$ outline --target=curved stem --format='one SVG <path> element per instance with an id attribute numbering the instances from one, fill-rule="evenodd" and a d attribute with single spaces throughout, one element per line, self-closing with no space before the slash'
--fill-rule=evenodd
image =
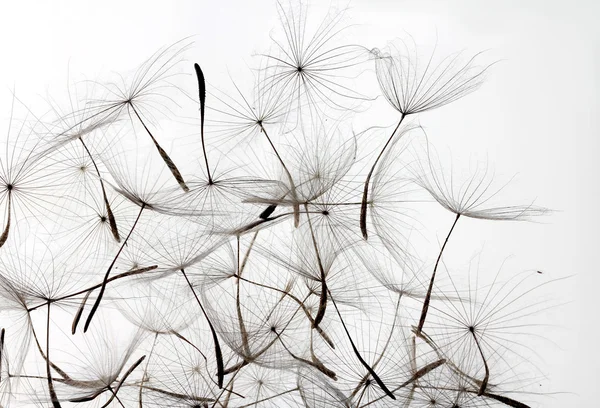
<path id="1" fill-rule="evenodd" d="M 81 137 L 79 139 L 87 153 L 95 169 L 100 182 L 103 198 L 107 212 L 107 216 L 111 229 L 114 239 L 118 242 L 120 242 L 120 237 L 117 226 L 116 221 L 109 202 L 107 196 L 103 180 L 100 173 L 99 169 L 90 151 L 85 143 Z"/>
<path id="2" fill-rule="evenodd" d="M 401 124 L 406 116 L 403 113 L 397 125 L 377 157 L 375 161 L 368 174 L 364 184 L 363 194 L 361 203 L 360 222 L 360 228 L 364 239 L 368 239 L 368 235 L 366 223 L 367 214 L 368 196 L 370 180 L 378 163 L 381 158 L 394 137 Z"/>
<path id="3" fill-rule="evenodd" d="M 383 348 L 377 359 L 376 359 L 372 365 L 372 368 L 375 369 L 384 356 L 389 345 L 392 339 L 393 334 L 396 327 L 396 321 L 398 316 L 398 312 L 402 295 L 400 294 L 398 298 L 394 315 L 394 319 L 392 323 L 390 332 Z M 350 394 L 349 399 L 352 400 L 361 387 L 365 386 L 369 378 L 369 374 L 365 374 L 354 389 L 352 393 Z M 360 406 L 360 401 L 367 387 L 364 387 L 358 402 L 356 406 Z M 416 371 L 416 367 L 415 369 L 412 371 Z"/>
<path id="4" fill-rule="evenodd" d="M 217 370 L 218 384 L 219 388 L 223 388 L 224 368 L 223 358 L 219 341 L 215 330 L 210 319 L 193 287 L 193 285 L 182 267 L 181 271 L 184 277 L 196 299 L 209 325 L 212 335 L 215 349 L 215 353 L 217 365 Z"/>
<path id="5" fill-rule="evenodd" d="M 391 399 L 396 400 L 396 396 L 392 393 L 379 377 L 374 370 L 363 358 L 357 348 L 344 322 L 340 312 L 334 299 L 330 294 L 331 299 L 335 309 L 337 313 L 343 328 L 349 340 L 354 353 L 360 362 L 367 370 L 379 386 Z"/>
<path id="6" fill-rule="evenodd" d="M 110 273 L 118 258 L 120 254 L 124 248 L 133 232 L 145 208 L 145 204 L 142 205 L 135 221 L 132 227 L 127 236 L 105 274 L 102 285 L 101 284 L 100 292 L 89 314 L 84 327 L 84 333 L 88 329 L 92 319 L 96 312 L 102 299 L 109 277 Z"/>
<path id="7" fill-rule="evenodd" d="M 460 217 L 460 214 L 457 214 L 455 219 L 442 246 L 436 261 L 433 272 L 428 289 L 423 305 L 419 323 L 417 330 L 417 335 L 419 335 L 424 325 L 430 303 L 431 295 L 436 274 L 443 252 L 454 229 Z"/>

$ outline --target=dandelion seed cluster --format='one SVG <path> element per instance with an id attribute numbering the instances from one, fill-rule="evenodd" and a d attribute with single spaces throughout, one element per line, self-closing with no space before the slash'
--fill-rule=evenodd
<path id="1" fill-rule="evenodd" d="M 0 243 L 0 406 L 281 407 L 528 407 L 540 404 L 530 386 L 540 376 L 523 322 L 549 305 L 535 293 L 548 284 L 537 270 L 505 279 L 500 272 L 480 270 L 473 260 L 467 274 L 447 268 L 442 257 L 453 245 L 452 235 L 465 219 L 515 221 L 547 214 L 546 207 L 498 203 L 502 188 L 494 188 L 487 166 L 461 178 L 445 169 L 421 128 L 411 119 L 464 97 L 480 87 L 492 63 L 482 63 L 484 56 L 422 54 L 413 39 L 397 40 L 380 49 L 347 42 L 342 12 L 333 9 L 323 20 L 311 20 L 304 5 L 276 3 L 282 27 L 270 50 L 257 54 L 253 81 L 233 78 L 231 84 L 215 85 L 199 60 L 194 62 L 188 39 L 159 50 L 130 74 L 69 84 L 67 104 L 50 98 L 45 114 L 34 113 L 15 95 L 0 158 L 0 204 L 3 224 Z M 433 254 L 418 254 L 413 242 L 421 205 L 435 205 L 450 213 L 447 235 Z M 392 126 L 368 126 L 359 131 L 352 118 L 367 117 L 376 103 L 388 104 Z"/>

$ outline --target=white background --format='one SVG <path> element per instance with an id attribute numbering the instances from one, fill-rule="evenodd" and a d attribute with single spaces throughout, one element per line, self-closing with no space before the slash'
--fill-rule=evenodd
<path id="1" fill-rule="evenodd" d="M 387 40 L 409 33 L 418 42 L 430 43 L 437 37 L 441 50 L 488 50 L 493 59 L 499 59 L 481 90 L 454 104 L 424 115 L 419 119 L 439 150 L 464 155 L 486 155 L 498 173 L 508 177 L 518 173 L 510 198 L 536 199 L 536 203 L 558 211 L 537 224 L 467 224 L 456 236 L 457 241 L 476 233 L 475 244 L 514 257 L 511 263 L 543 271 L 553 278 L 572 276 L 553 287 L 562 306 L 555 308 L 550 347 L 545 343 L 546 366 L 541 369 L 548 377 L 539 392 L 559 392 L 544 399 L 546 407 L 598 407 L 598 327 L 600 275 L 597 264 L 600 205 L 598 199 L 600 186 L 598 96 L 600 30 L 597 20 L 600 8 L 595 1 L 562 2 L 545 0 L 507 1 L 451 1 L 355 0 L 349 5 L 348 22 L 358 24 L 356 41 L 370 48 L 384 46 Z M 162 46 L 191 35 L 196 43 L 188 57 L 202 63 L 207 75 L 215 77 L 250 60 L 251 53 L 265 48 L 269 42 L 269 30 L 278 24 L 274 1 L 166 1 L 101 1 L 25 1 L 3 2 L 0 13 L 0 116 L 9 116 L 10 90 L 14 87 L 19 97 L 34 106 L 49 92 L 58 92 L 67 83 L 69 69 L 93 78 L 100 70 L 130 70 Z"/>

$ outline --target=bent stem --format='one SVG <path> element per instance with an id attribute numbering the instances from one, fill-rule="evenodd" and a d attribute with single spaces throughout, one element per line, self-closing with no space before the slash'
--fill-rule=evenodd
<path id="1" fill-rule="evenodd" d="M 103 198 L 107 212 L 107 217 L 109 221 L 110 228 L 114 238 L 118 242 L 120 242 L 120 237 L 117 226 L 116 221 L 109 202 L 106 192 L 103 180 L 100 173 L 99 169 L 90 151 L 85 143 L 81 137 L 79 138 L 91 161 L 96 171 L 100 184 L 102 192 Z"/>
<path id="2" fill-rule="evenodd" d="M 134 223 L 126 238 L 120 248 L 105 274 L 100 290 L 100 292 L 89 314 L 84 327 L 84 331 L 85 333 L 88 329 L 93 317 L 95 314 L 103 297 L 110 273 L 122 251 L 127 243 L 135 228 L 145 208 L 146 204 L 145 203 L 141 205 L 140 210 Z"/>
<path id="3" fill-rule="evenodd" d="M 181 271 L 196 300 L 202 311 L 209 325 L 212 334 L 215 350 L 215 354 L 217 365 L 217 372 L 218 386 L 220 389 L 223 388 L 224 371 L 224 366 L 222 354 L 220 345 L 217 334 L 210 319 L 203 306 L 195 290 L 184 269 L 182 267 Z"/>
<path id="4" fill-rule="evenodd" d="M 370 180 L 378 163 L 381 158 L 394 137 L 396 133 L 403 121 L 406 116 L 403 113 L 397 125 L 377 157 L 375 161 L 368 174 L 364 184 L 363 194 L 361 203 L 360 220 L 360 227 L 364 240 L 368 239 L 367 222 L 366 223 L 367 214 L 368 196 Z"/>
<path id="5" fill-rule="evenodd" d="M 182 189 L 186 192 L 188 192 L 189 188 L 186 184 L 180 172 L 172 160 L 167 153 L 158 143 L 135 108 L 133 104 L 130 102 L 128 103 L 148 134 L 151 138 L 161 157 Z"/>
<path id="6" fill-rule="evenodd" d="M 460 214 L 457 214 L 455 219 L 442 246 L 436 261 L 433 272 L 428 289 L 423 305 L 419 323 L 416 334 L 419 336 L 424 325 L 428 310 L 432 291 L 435 278 L 438 266 L 442 256 L 443 252 L 454 229 L 460 217 Z"/>

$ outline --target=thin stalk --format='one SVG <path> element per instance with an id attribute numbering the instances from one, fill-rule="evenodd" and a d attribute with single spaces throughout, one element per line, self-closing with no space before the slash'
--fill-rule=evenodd
<path id="1" fill-rule="evenodd" d="M 479 351 L 482 358 L 484 364 L 485 374 L 484 378 L 481 384 L 478 395 L 481 396 L 484 394 L 488 384 L 490 373 L 488 365 L 486 359 L 479 341 L 475 333 L 474 327 L 470 327 L 470 331 L 474 339 Z"/>
<path id="2" fill-rule="evenodd" d="M 223 408 L 227 408 L 231 397 L 234 385 L 234 383 L 232 380 L 227 388 L 226 386 L 227 392 L 227 393 L 223 402 L 222 405 Z M 205 408 L 208 408 L 208 404 L 205 404 Z M 243 397 L 241 398 L 246 398 L 244 397 Z"/>
<path id="3" fill-rule="evenodd" d="M 83 313 L 86 304 L 88 299 L 92 292 L 93 291 L 88 291 L 85 295 L 81 302 L 79 307 L 75 315 L 73 320 L 71 329 L 73 336 L 76 332 L 76 329 Z"/>
<path id="4" fill-rule="evenodd" d="M 372 365 L 372 367 L 374 370 L 382 359 L 391 341 L 396 325 L 396 321 L 398 316 L 398 312 L 402 296 L 401 293 L 398 297 L 398 299 L 394 315 L 394 320 L 393 320 L 390 332 L 385 344 L 379 356 Z M 359 382 L 349 397 L 349 400 L 352 400 L 356 394 L 367 382 L 369 378 L 369 374 L 365 374 Z M 365 387 L 359 398 L 359 401 L 356 406 L 360 406 L 360 400 L 362 399 L 362 395 L 366 389 Z"/>
<path id="5" fill-rule="evenodd" d="M 71 380 L 67 373 L 65 372 L 49 360 L 46 355 L 40 343 L 36 332 L 32 322 L 28 314 L 28 323 L 30 327 L 37 348 L 40 354 L 45 361 L 49 363 L 50 367 L 53 369 L 66 380 Z M 53 378 L 53 381 L 59 381 L 59 379 Z M 41 377 L 45 379 L 47 377 Z"/>
<path id="6" fill-rule="evenodd" d="M 112 387 L 108 386 L 107 385 L 107 390 L 111 392 L 112 393 L 112 397 L 109 399 L 109 403 L 113 401 L 111 400 L 116 398 L 117 402 L 121 405 L 122 408 L 126 408 L 122 402 L 118 397 L 116 394 L 116 391 L 113 391 Z M 101 407 L 101 408 L 105 408 L 108 406 L 108 402 Z"/>
<path id="7" fill-rule="evenodd" d="M 219 388 L 223 388 L 224 370 L 224 366 L 222 354 L 220 344 L 215 330 L 210 319 L 193 287 L 193 285 L 182 267 L 181 271 L 184 277 L 196 299 L 209 325 L 212 334 L 215 350 L 215 354 L 217 365 L 217 372 L 218 384 Z"/>
<path id="8" fill-rule="evenodd" d="M 356 406 L 359 407 L 361 406 L 362 398 L 363 398 L 365 393 L 366 393 L 368 387 L 366 386 L 362 389 L 362 390 L 357 401 Z M 353 398 L 353 396 L 349 398 L 349 399 Z M 366 380 L 365 383 L 366 384 Z"/>
<path id="9" fill-rule="evenodd" d="M 242 356 L 244 360 L 241 362 L 229 367 L 225 370 L 225 374 L 229 374 L 232 373 L 237 372 L 243 367 L 253 362 L 263 354 L 278 341 L 277 337 L 276 337 L 260 350 L 257 351 L 254 355 L 250 356 Z M 294 313 L 288 322 L 287 322 L 282 331 L 289 325 L 297 312 L 301 308 L 299 307 Z M 280 301 L 284 298 L 282 297 L 279 301 Z M 305 299 L 305 302 L 308 297 Z"/>
<path id="10" fill-rule="evenodd" d="M 285 344 L 277 331 L 274 328 L 272 331 L 274 332 L 285 350 L 289 353 L 291 357 L 300 362 L 308 365 L 318 370 L 325 375 L 334 380 L 338 380 L 335 372 L 325 366 L 322 362 L 318 360 L 315 361 L 311 361 L 295 355 Z"/>
<path id="11" fill-rule="evenodd" d="M 246 408 L 252 406 L 258 406 L 258 404 L 274 399 L 283 395 L 291 393 L 299 390 L 299 388 L 297 387 L 286 391 L 283 391 L 275 395 L 261 399 L 249 404 L 239 406 L 239 408 Z"/>
<path id="12" fill-rule="evenodd" d="M 406 386 L 416 381 L 430 372 L 435 369 L 446 363 L 446 359 L 441 359 L 427 365 L 415 372 L 411 378 L 400 385 L 395 389 L 397 390 Z"/>
<path id="13" fill-rule="evenodd" d="M 232 384 L 235 378 L 242 368 L 250 363 L 256 359 L 270 348 L 277 341 L 277 337 L 269 341 L 269 344 L 259 351 L 250 359 L 244 356 L 244 360 L 240 363 L 234 365 L 226 370 L 226 374 L 233 373 L 233 377 L 229 380 L 228 385 Z M 224 388 L 210 408 L 214 408 L 219 401 L 221 397 L 226 390 Z M 283 332 L 291 322 L 294 317 L 299 309 L 299 307 L 294 313 L 286 324 L 281 331 Z"/>
<path id="14" fill-rule="evenodd" d="M 394 137 L 401 124 L 406 116 L 404 113 L 403 113 L 397 125 L 377 157 L 367 176 L 364 186 L 362 199 L 361 203 L 360 222 L 360 227 L 364 240 L 368 239 L 368 235 L 366 222 L 367 214 L 368 196 L 370 180 L 378 163 L 381 158 Z"/>
<path id="15" fill-rule="evenodd" d="M 45 302 L 27 309 L 27 313 L 33 311 L 49 304 L 64 300 L 84 293 L 89 292 L 101 287 L 103 283 L 100 283 L 85 289 L 66 295 L 57 298 L 51 299 Z M 132 270 L 110 277 L 107 281 L 107 283 L 126 277 L 141 274 L 158 268 L 158 265 L 153 265 L 151 266 Z"/>
<path id="16" fill-rule="evenodd" d="M 8 200 L 7 211 L 8 215 L 7 216 L 7 222 L 4 230 L 1 236 L 0 237 L 0 247 L 1 247 L 6 243 L 10 229 L 11 224 L 11 220 L 12 192 L 12 186 L 8 191 L 8 195 L 7 202 Z"/>
<path id="17" fill-rule="evenodd" d="M 239 268 L 239 274 L 241 277 L 241 274 L 244 270 L 250 254 L 256 241 L 257 236 L 259 231 L 256 231 L 253 236 L 250 243 L 243 260 L 240 267 Z"/>
<path id="18" fill-rule="evenodd" d="M 55 390 L 53 381 L 52 376 L 50 362 L 50 354 L 49 356 L 50 348 L 50 314 L 51 306 L 52 305 L 48 304 L 47 309 L 46 334 L 46 354 L 45 358 L 46 362 L 46 370 L 47 378 L 49 393 L 52 404 L 54 408 L 61 408 L 61 405 L 59 401 Z"/>
<path id="19" fill-rule="evenodd" d="M 138 400 L 139 402 L 139 408 L 143 407 L 142 401 L 143 393 L 143 385 L 146 379 L 147 372 L 150 360 L 156 345 L 158 337 L 158 333 L 155 333 L 155 334 L 152 346 L 146 362 L 140 383 Z"/>
<path id="20" fill-rule="evenodd" d="M 109 406 L 112 400 L 116 398 L 119 403 L 125 408 L 117 396 L 118 392 L 123 385 L 125 381 L 131 374 L 143 361 L 147 357 L 144 355 L 135 362 L 122 377 L 117 386 L 114 392 L 110 386 L 106 387 L 111 391 L 112 395 L 101 408 L 105 408 Z"/>
<path id="21" fill-rule="evenodd" d="M 423 331 L 417 334 L 417 328 L 413 326 L 413 334 L 414 332 L 413 341 L 414 342 L 417 336 L 425 342 L 437 355 L 441 359 L 445 357 L 439 346 Z M 446 365 L 457 374 L 462 377 L 466 378 L 471 381 L 479 387 L 481 387 L 482 381 L 470 375 L 462 370 L 454 363 L 451 360 L 447 359 Z"/>
<path id="22" fill-rule="evenodd" d="M 484 392 L 482 396 L 493 399 L 513 408 L 532 408 L 528 405 L 508 397 L 499 395 L 494 393 Z M 451 387 L 437 387 L 425 386 L 421 388 L 429 388 L 441 391 L 464 392 L 474 394 L 478 394 L 479 390 L 474 390 L 461 388 L 459 389 Z"/>
<path id="23" fill-rule="evenodd" d="M 412 400 L 412 395 L 414 394 L 415 384 L 419 379 L 435 369 L 445 364 L 447 360 L 443 359 L 440 359 L 423 367 L 417 371 L 406 381 L 395 388 L 394 387 L 394 392 L 395 392 L 408 385 L 413 384 L 410 395 L 405 401 L 409 403 L 403 406 L 408 406 Z M 383 396 L 377 398 L 362 406 L 362 408 L 369 406 L 384 398 Z"/>
<path id="24" fill-rule="evenodd" d="M 205 163 L 207 172 L 208 180 L 208 184 L 212 186 L 213 182 L 210 171 L 205 143 L 204 130 L 205 111 L 206 89 L 205 80 L 204 75 L 199 65 L 195 62 L 194 66 L 198 82 L 199 92 L 200 113 L 201 127 L 201 140 L 204 158 Z"/>
<path id="25" fill-rule="evenodd" d="M 129 103 L 133 111 L 145 129 L 148 134 L 151 138 L 161 157 L 182 189 L 186 192 L 188 192 L 189 188 L 186 184 L 181 174 L 175 164 L 164 149 L 160 146 L 149 129 L 146 125 L 132 103 Z"/>
<path id="26" fill-rule="evenodd" d="M 4 348 L 5 334 L 5 330 L 3 327 L 0 332 L 0 384 L 2 380 L 2 374 L 3 356 Z"/>
<path id="27" fill-rule="evenodd" d="M 93 317 L 97 310 L 102 299 L 108 280 L 110 273 L 118 258 L 127 243 L 128 240 L 132 234 L 145 208 L 146 203 L 142 205 L 135 221 L 132 227 L 127 236 L 105 274 L 101 288 L 100 287 L 100 292 L 89 314 L 84 327 L 84 331 L 85 333 L 88 329 Z"/>
<path id="28" fill-rule="evenodd" d="M 144 389 L 159 393 L 164 395 L 178 399 L 184 400 L 190 400 L 202 403 L 213 402 L 215 398 L 201 397 L 185 394 L 177 393 L 157 388 L 149 386 L 144 386 Z"/>
<path id="29" fill-rule="evenodd" d="M 417 330 L 417 335 L 420 333 L 424 325 L 430 303 L 431 295 L 436 274 L 443 252 L 454 229 L 460 217 L 460 214 L 457 214 L 455 219 L 442 246 L 436 261 L 433 272 L 428 289 L 423 305 L 422 312 L 420 318 L 419 324 Z"/>
<path id="30" fill-rule="evenodd" d="M 238 234 L 237 239 L 237 275 L 238 279 L 236 281 L 236 311 L 241 335 L 242 345 L 245 354 L 248 355 L 250 354 L 249 341 L 248 333 L 245 327 L 243 316 L 241 311 L 240 292 L 240 281 L 242 270 L 241 272 L 240 259 L 240 237 Z M 248 257 L 250 251 L 252 247 L 250 246 L 246 254 Z M 246 261 L 247 257 L 244 259 L 244 263 Z"/>
<path id="31" fill-rule="evenodd" d="M 395 396 L 387 387 L 376 373 L 363 358 L 357 348 L 344 322 L 333 296 L 332 297 L 330 292 L 329 294 L 335 309 L 337 313 L 343 328 L 349 340 L 355 355 L 363 366 L 364 366 L 379 386 L 391 399 L 396 400 Z"/>
<path id="32" fill-rule="evenodd" d="M 531 408 L 530 406 L 523 403 L 507 397 L 496 394 L 484 392 L 482 395 L 500 402 L 508 406 L 515 408 Z"/>
<path id="33" fill-rule="evenodd" d="M 111 229 L 114 239 L 118 242 L 120 242 L 120 237 L 117 226 L 116 221 L 109 202 L 106 192 L 103 180 L 100 173 L 99 169 L 90 151 L 85 143 L 81 137 L 79 138 L 91 161 L 96 171 L 100 184 L 102 192 L 103 198 L 107 212 L 107 216 Z"/>
<path id="34" fill-rule="evenodd" d="M 319 308 L 315 317 L 313 327 L 317 327 L 323 319 L 324 317 L 327 305 L 327 296 L 328 288 L 326 282 L 326 277 L 325 270 L 322 263 L 319 250 L 314 232 L 307 205 L 305 203 L 305 209 L 307 217 L 309 227 L 318 264 L 320 273 L 321 289 L 321 294 L 319 304 Z"/>
<path id="35" fill-rule="evenodd" d="M 293 203 L 294 223 L 295 227 L 298 227 L 299 223 L 299 205 L 298 198 L 296 192 L 296 187 L 294 181 L 290 172 L 288 168 L 279 154 L 276 148 L 263 125 L 262 122 L 259 122 L 259 126 L 267 139 L 280 163 L 282 166 L 290 184 L 290 192 L 292 196 Z M 273 208 L 272 213 L 275 208 Z M 267 211 L 266 209 L 263 213 Z"/>
<path id="36" fill-rule="evenodd" d="M 207 363 L 207 359 L 204 353 L 194 344 L 188 339 L 184 336 L 178 332 L 174 330 L 170 330 L 172 331 L 167 332 L 167 334 L 171 334 L 175 336 L 196 350 L 202 356 L 205 361 L 205 363 Z"/>
<path id="37" fill-rule="evenodd" d="M 284 295 L 289 297 L 297 303 L 303 310 L 308 319 L 311 324 L 311 327 L 314 327 L 321 336 L 328 344 L 332 349 L 335 349 L 335 345 L 326 333 L 322 329 L 320 326 L 315 326 L 314 320 L 310 312 L 306 307 L 303 301 L 294 295 L 286 291 L 279 288 L 270 286 L 253 281 L 240 277 L 239 279 L 254 285 L 268 289 L 274 290 Z"/>

